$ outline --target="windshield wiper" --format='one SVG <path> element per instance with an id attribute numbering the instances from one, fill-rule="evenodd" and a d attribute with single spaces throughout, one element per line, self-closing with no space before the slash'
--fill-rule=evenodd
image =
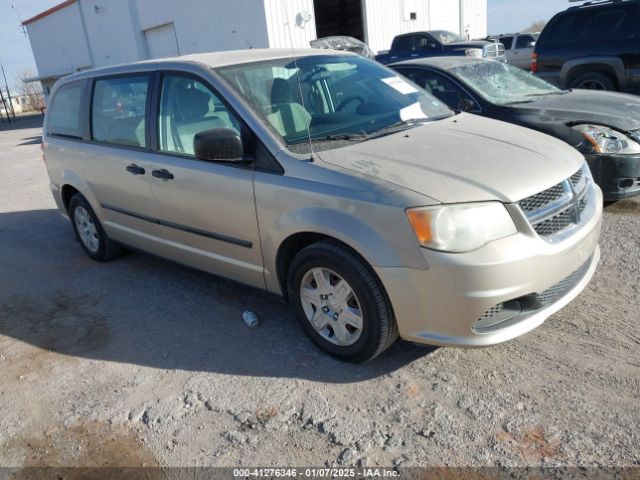
<path id="1" fill-rule="evenodd" d="M 370 134 L 368 138 L 377 138 L 399 132 L 411 128 L 422 125 L 426 123 L 448 117 L 449 115 L 446 116 L 427 118 L 404 120 L 399 121 L 375 131 Z"/>
<path id="2" fill-rule="evenodd" d="M 533 103 L 533 100 L 519 100 L 517 101 L 513 101 L 505 103 L 504 104 L 504 105 L 508 105 L 523 104 Z"/>
<path id="3" fill-rule="evenodd" d="M 319 142 L 342 141 L 362 141 L 366 140 L 371 137 L 365 133 L 340 133 L 338 134 L 332 134 L 324 136 L 316 137 L 312 137 L 311 142 Z"/>
<path id="4" fill-rule="evenodd" d="M 531 94 L 525 95 L 528 97 L 546 96 L 549 95 L 563 95 L 569 93 L 569 91 L 567 90 L 562 90 L 558 91 L 542 93 Z"/>

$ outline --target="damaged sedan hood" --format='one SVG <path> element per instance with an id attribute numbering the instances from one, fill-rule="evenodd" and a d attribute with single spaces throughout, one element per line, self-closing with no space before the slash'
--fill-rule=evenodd
<path id="1" fill-rule="evenodd" d="M 573 90 L 561 95 L 550 95 L 539 97 L 530 103 L 509 107 L 513 115 L 519 117 L 519 123 L 532 125 L 536 128 L 555 125 L 567 126 L 567 124 L 592 123 L 611 127 L 617 130 L 624 132 L 640 129 L 640 97 L 614 92 L 582 90 Z"/>
<path id="2" fill-rule="evenodd" d="M 585 161 L 581 154 L 563 142 L 543 134 L 514 125 L 467 114 L 461 114 L 447 119 L 433 122 L 390 135 L 341 148 L 318 153 L 319 159 L 329 164 L 383 180 L 414 191 L 444 203 L 455 203 L 498 200 L 507 203 L 515 202 L 556 185 L 576 172 Z"/>

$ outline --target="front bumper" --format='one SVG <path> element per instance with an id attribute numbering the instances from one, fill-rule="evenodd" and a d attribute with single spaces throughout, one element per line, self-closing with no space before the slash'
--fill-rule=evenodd
<path id="1" fill-rule="evenodd" d="M 640 195 L 640 155 L 612 155 L 590 154 L 586 158 L 595 181 L 596 181 L 603 191 L 604 200 L 613 201 Z"/>
<path id="2" fill-rule="evenodd" d="M 423 249 L 423 253 L 429 266 L 428 271 L 402 268 L 375 268 L 376 272 L 384 285 L 391 300 L 401 336 L 404 340 L 435 345 L 469 347 L 483 347 L 505 342 L 528 332 L 542 324 L 546 319 L 574 299 L 587 285 L 594 273 L 600 257 L 598 244 L 602 217 L 602 196 L 598 187 L 593 185 L 586 217 L 572 235 L 557 242 L 549 242 L 539 237 L 533 232 L 523 232 L 491 243 L 475 251 L 462 254 L 450 254 Z M 489 325 L 481 320 L 499 304 L 506 304 L 508 310 L 517 304 L 518 312 L 503 321 Z M 534 301 L 545 292 L 554 291 L 559 284 L 564 286 L 550 302 L 544 304 Z M 573 283 L 567 284 L 566 279 L 571 279 Z"/>

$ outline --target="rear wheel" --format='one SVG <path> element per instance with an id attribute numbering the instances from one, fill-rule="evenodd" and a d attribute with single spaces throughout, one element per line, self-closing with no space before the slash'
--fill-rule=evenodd
<path id="1" fill-rule="evenodd" d="M 97 261 L 105 262 L 116 258 L 123 253 L 123 248 L 108 237 L 91 207 L 84 197 L 80 194 L 76 194 L 71 199 L 69 205 L 69 216 L 76 236 L 80 242 L 83 249 L 88 256 Z"/>
<path id="2" fill-rule="evenodd" d="M 398 330 L 389 301 L 372 269 L 352 252 L 337 242 L 321 241 L 302 250 L 295 258 L 289 270 L 288 293 L 292 309 L 306 332 L 317 345 L 332 355 L 348 361 L 360 362 L 372 359 L 389 347 L 398 338 Z"/>
<path id="3" fill-rule="evenodd" d="M 614 81 L 610 77 L 605 74 L 599 73 L 586 73 L 577 77 L 571 82 L 570 87 L 577 89 L 602 90 L 614 91 L 616 88 Z"/>

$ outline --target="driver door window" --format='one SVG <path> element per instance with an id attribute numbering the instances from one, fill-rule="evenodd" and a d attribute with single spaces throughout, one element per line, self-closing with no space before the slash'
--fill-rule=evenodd
<path id="1" fill-rule="evenodd" d="M 532 48 L 531 45 L 535 40 L 534 36 L 528 35 L 520 35 L 517 40 L 516 43 L 516 47 L 514 47 L 518 50 L 524 49 L 528 49 Z"/>
<path id="2" fill-rule="evenodd" d="M 401 73 L 435 97 L 440 100 L 452 109 L 460 109 L 462 99 L 468 99 L 474 102 L 474 108 L 470 111 L 480 111 L 480 108 L 474 100 L 463 90 L 455 83 L 442 75 L 431 71 L 414 69 L 412 70 L 402 70 Z"/>
<path id="3" fill-rule="evenodd" d="M 190 77 L 167 75 L 163 79 L 158 130 L 159 134 L 159 151 L 194 156 L 194 138 L 196 134 L 208 130 L 224 128 L 231 129 L 240 134 L 240 123 L 228 109 L 218 96 L 202 83 Z"/>

